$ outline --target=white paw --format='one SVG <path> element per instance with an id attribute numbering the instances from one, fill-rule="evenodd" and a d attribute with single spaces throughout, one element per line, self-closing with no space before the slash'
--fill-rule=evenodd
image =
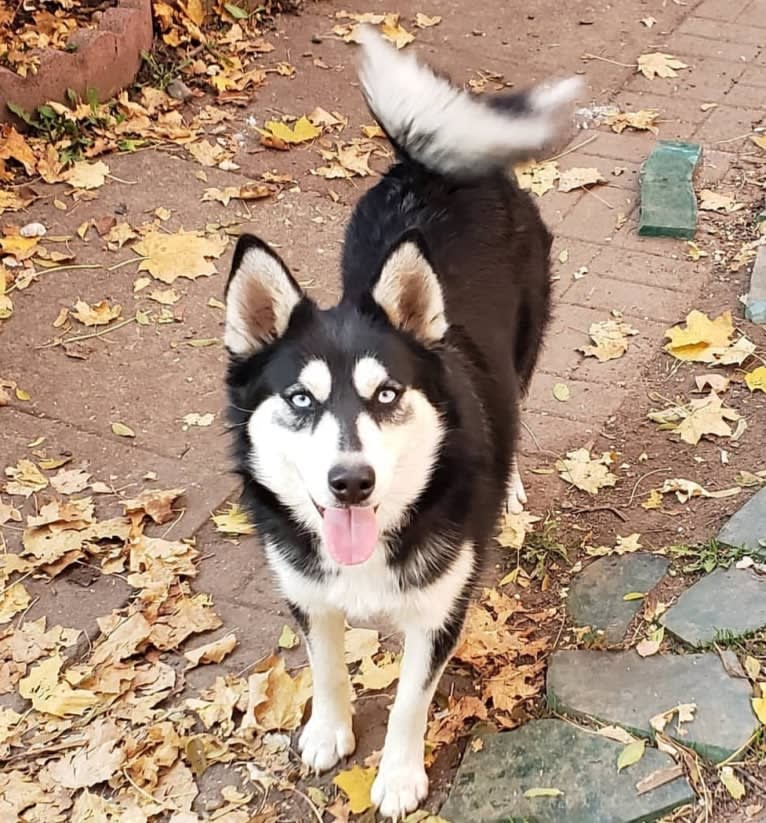
<path id="1" fill-rule="evenodd" d="M 356 743 L 350 716 L 347 720 L 328 721 L 319 716 L 312 715 L 301 734 L 298 745 L 304 763 L 316 773 L 324 772 L 331 768 L 340 760 L 352 754 L 355 749 Z"/>
<path id="2" fill-rule="evenodd" d="M 514 468 L 507 486 L 507 492 L 506 509 L 511 514 L 518 514 L 522 512 L 527 501 L 526 493 L 519 473 Z"/>
<path id="3" fill-rule="evenodd" d="M 373 784 L 371 791 L 371 799 L 382 817 L 396 821 L 401 820 L 409 813 L 415 811 L 428 794 L 429 781 L 422 763 L 414 766 L 406 764 L 393 767 L 381 766 L 379 773 Z"/>

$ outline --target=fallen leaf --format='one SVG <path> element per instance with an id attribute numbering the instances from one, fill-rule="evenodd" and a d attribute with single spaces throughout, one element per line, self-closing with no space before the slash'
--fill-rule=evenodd
<path id="1" fill-rule="evenodd" d="M 329 179 L 347 179 L 357 176 L 364 177 L 372 175 L 373 171 L 369 165 L 369 160 L 375 146 L 366 141 L 352 141 L 346 144 L 336 143 L 334 150 L 321 149 L 320 152 L 323 158 L 330 161 L 329 165 L 312 170 L 313 174 Z"/>
<path id="2" fill-rule="evenodd" d="M 267 673 L 267 699 L 254 709 L 257 726 L 264 731 L 285 730 L 293 730 L 299 727 L 302 722 L 306 704 L 311 695 L 311 674 L 308 668 L 301 669 L 294 678 L 286 671 L 284 659 L 278 658 L 274 666 Z"/>
<path id="3" fill-rule="evenodd" d="M 28 607 L 32 601 L 30 595 L 21 582 L 16 582 L 9 585 L 3 585 L 2 593 L 0 593 L 0 625 L 6 624 L 12 620 L 14 616 Z M 4 578 L 0 576 L 0 582 L 4 582 Z"/>
<path id="4" fill-rule="evenodd" d="M 561 177 L 556 161 L 549 161 L 537 163 L 534 159 L 526 162 L 515 165 L 513 169 L 519 186 L 524 190 L 531 191 L 540 197 L 553 188 L 555 183 Z"/>
<path id="5" fill-rule="evenodd" d="M 641 600 L 646 596 L 646 592 L 629 592 L 624 595 L 622 599 L 627 602 Z"/>
<path id="6" fill-rule="evenodd" d="M 179 512 L 173 510 L 173 505 L 178 498 L 185 493 L 185 488 L 175 488 L 166 490 L 145 490 L 136 498 L 124 501 L 125 515 L 143 518 L 145 514 L 155 523 L 160 525 L 173 520 Z"/>
<path id="7" fill-rule="evenodd" d="M 766 151 L 766 134 L 754 134 L 750 136 L 750 140 L 757 146 L 765 151 Z"/>
<path id="8" fill-rule="evenodd" d="M 730 796 L 735 800 L 741 800 L 745 795 L 745 787 L 735 774 L 732 766 L 722 766 L 719 772 L 719 778 L 722 784 L 726 789 Z"/>
<path id="9" fill-rule="evenodd" d="M 204 201 L 217 201 L 227 207 L 231 200 L 236 199 L 245 201 L 262 199 L 270 197 L 276 192 L 275 188 L 264 183 L 251 183 L 241 186 L 230 186 L 222 189 L 218 188 L 206 188 L 201 199 Z"/>
<path id="10" fill-rule="evenodd" d="M 687 255 L 691 260 L 696 261 L 709 256 L 707 252 L 703 250 L 693 241 L 687 241 Z"/>
<path id="11" fill-rule="evenodd" d="M 213 514 L 211 518 L 218 531 L 228 535 L 248 535 L 253 533 L 253 527 L 249 521 L 247 514 L 237 503 L 230 503 L 226 511 Z"/>
<path id="12" fill-rule="evenodd" d="M 350 811 L 355 814 L 363 813 L 372 806 L 370 792 L 377 772 L 377 768 L 363 768 L 355 764 L 350 770 L 341 771 L 333 778 L 333 782 L 348 798 Z"/>
<path id="13" fill-rule="evenodd" d="M 592 458 L 589 449 L 581 448 L 567 453 L 566 458 L 556 461 L 556 468 L 561 478 L 575 487 L 592 495 L 596 495 L 600 489 L 616 485 L 618 477 L 611 472 L 608 467 L 614 462 L 609 452 L 603 453 L 600 458 Z"/>
<path id="14" fill-rule="evenodd" d="M 659 130 L 656 124 L 656 119 L 659 115 L 659 110 L 647 109 L 634 112 L 620 112 L 610 115 L 604 120 L 605 124 L 610 126 L 613 131 L 617 133 L 622 133 L 627 127 L 636 130 L 648 130 L 654 134 L 658 134 Z"/>
<path id="15" fill-rule="evenodd" d="M 206 167 L 215 167 L 231 157 L 230 152 L 226 151 L 222 146 L 216 143 L 211 143 L 207 140 L 201 140 L 201 141 L 187 145 L 187 149 L 197 162 Z"/>
<path id="16" fill-rule="evenodd" d="M 82 491 L 86 488 L 90 481 L 91 475 L 83 469 L 69 469 L 71 470 L 60 469 L 57 474 L 50 479 L 51 486 L 60 494 L 68 495 Z"/>
<path id="17" fill-rule="evenodd" d="M 656 770 L 651 773 L 636 783 L 636 794 L 641 795 L 650 792 L 680 777 L 684 774 L 684 767 L 679 763 Z"/>
<path id="18" fill-rule="evenodd" d="M 617 760 L 617 771 L 619 772 L 640 761 L 644 754 L 646 745 L 646 740 L 638 740 L 631 743 L 621 750 Z"/>
<path id="19" fill-rule="evenodd" d="M 738 421 L 741 415 L 735 410 L 723 405 L 723 400 L 712 390 L 707 397 L 693 400 L 684 405 L 673 406 L 660 411 L 651 411 L 647 416 L 655 422 L 660 423 L 662 428 L 678 434 L 683 441 L 696 446 L 703 436 L 710 435 L 725 437 L 732 437 L 733 431 L 729 423 Z"/>
<path id="20" fill-rule="evenodd" d="M 597 730 L 597 734 L 613 741 L 621 743 L 626 746 L 636 741 L 636 738 L 623 728 L 618 726 L 608 725 Z"/>
<path id="21" fill-rule="evenodd" d="M 724 375 L 712 373 L 703 375 L 695 376 L 695 383 L 698 391 L 703 391 L 708 388 L 719 394 L 726 391 L 731 379 Z"/>
<path id="22" fill-rule="evenodd" d="M 647 79 L 651 80 L 656 76 L 663 78 L 672 78 L 678 76 L 677 70 L 688 68 L 687 65 L 672 55 L 660 52 L 643 54 L 639 56 L 637 64 L 637 70 L 644 75 Z"/>
<path id="23" fill-rule="evenodd" d="M 761 664 L 759 660 L 750 655 L 746 655 L 744 662 L 744 668 L 748 676 L 752 681 L 756 681 L 760 674 L 761 668 Z"/>
<path id="24" fill-rule="evenodd" d="M 700 191 L 699 209 L 703 210 L 725 212 L 729 213 L 740 210 L 745 207 L 743 204 L 736 203 L 733 197 L 729 195 L 714 192 L 708 189 L 704 189 Z"/>
<path id="25" fill-rule="evenodd" d="M 559 176 L 558 183 L 558 190 L 561 192 L 569 192 L 576 189 L 585 188 L 600 183 L 606 182 L 598 169 L 592 168 L 573 168 L 562 171 Z"/>
<path id="26" fill-rule="evenodd" d="M 110 172 L 109 167 L 102 161 L 97 161 L 93 163 L 89 163 L 86 161 L 80 161 L 73 164 L 71 168 L 62 175 L 62 179 L 67 182 L 73 187 L 78 189 L 89 190 L 103 186 L 106 177 Z"/>
<path id="27" fill-rule="evenodd" d="M 417 27 L 423 29 L 432 27 L 437 25 L 442 21 L 442 17 L 438 16 L 429 16 L 419 12 L 415 16 L 415 23 Z"/>
<path id="28" fill-rule="evenodd" d="M 379 634 L 377 630 L 364 628 L 350 628 L 346 630 L 344 640 L 344 657 L 347 664 L 358 662 L 367 657 L 371 657 L 376 654 L 379 648 Z"/>
<path id="29" fill-rule="evenodd" d="M 693 481 L 679 478 L 674 478 L 665 480 L 660 490 L 661 494 L 675 493 L 678 500 L 683 503 L 694 497 L 721 498 L 736 495 L 742 490 L 739 487 L 711 492 L 705 489 L 699 484 Z"/>
<path id="30" fill-rule="evenodd" d="M 628 336 L 636 335 L 640 332 L 622 320 L 611 319 L 591 324 L 588 332 L 593 344 L 576 349 L 586 356 L 595 356 L 599 362 L 604 362 L 622 357 L 628 350 L 629 343 Z"/>
<path id="31" fill-rule="evenodd" d="M 533 524 L 541 519 L 539 516 L 535 516 L 526 511 L 523 511 L 517 514 L 504 513 L 501 523 L 501 529 L 500 533 L 497 537 L 498 542 L 502 547 L 512 549 L 520 549 L 523 545 L 526 536 L 533 528 Z"/>
<path id="32" fill-rule="evenodd" d="M 120 305 L 110 305 L 108 300 L 103 300 L 93 305 L 89 305 L 86 301 L 78 300 L 75 304 L 74 309 L 70 312 L 71 316 L 86 326 L 91 326 L 106 325 L 121 316 L 122 308 Z"/>
<path id="33" fill-rule="evenodd" d="M 216 268 L 208 258 L 219 258 L 227 247 L 227 239 L 221 236 L 205 237 L 196 232 L 187 232 L 182 230 L 173 234 L 168 234 L 150 230 L 143 239 L 132 247 L 135 252 L 145 258 L 139 262 L 139 270 L 148 272 L 157 279 L 167 284 L 172 284 L 179 276 L 194 280 L 201 276 L 209 276 L 216 273 Z"/>
<path id="34" fill-rule="evenodd" d="M 59 676 L 64 660 L 59 654 L 50 657 L 33 667 L 27 676 L 19 680 L 19 693 L 22 697 L 31 701 L 33 708 L 46 714 L 62 717 L 73 715 L 81 715 L 99 702 L 99 697 L 91 691 L 73 688 L 64 680 L 59 683 Z"/>
<path id="35" fill-rule="evenodd" d="M 684 361 L 702 362 L 716 365 L 740 363 L 756 349 L 744 336 L 732 346 L 731 341 L 734 330 L 731 313 L 727 311 L 712 320 L 705 314 L 694 309 L 687 316 L 684 324 L 677 325 L 667 330 L 664 335 L 670 340 L 664 347 L 667 352 L 677 359 Z"/>
<path id="36" fill-rule="evenodd" d="M 564 792 L 558 788 L 542 787 L 535 787 L 524 791 L 524 797 L 531 799 L 545 797 L 556 797 L 563 796 Z"/>
<path id="37" fill-rule="evenodd" d="M 289 625 L 285 624 L 282 629 L 279 637 L 277 643 L 280 648 L 287 649 L 291 649 L 296 647 L 300 644 L 300 639 L 293 629 Z"/>
<path id="38" fill-rule="evenodd" d="M 280 147 L 298 144 L 313 140 L 322 134 L 322 129 L 315 125 L 304 115 L 297 120 L 292 127 L 287 123 L 276 121 L 266 121 L 264 129 L 259 129 L 264 144 L 271 147 Z"/>
<path id="39" fill-rule="evenodd" d="M 680 724 L 694 721 L 694 714 L 696 711 L 696 704 L 692 703 L 690 704 L 680 704 L 665 712 L 660 713 L 649 719 L 650 725 L 656 732 L 663 732 L 670 721 L 677 715 L 677 732 L 680 734 L 685 733 Z"/>
<path id="40" fill-rule="evenodd" d="M 215 418 L 215 413 L 206 413 L 202 414 L 194 412 L 188 414 L 183 417 L 183 430 L 185 431 L 194 426 L 201 427 L 207 427 L 212 424 Z"/>
<path id="41" fill-rule="evenodd" d="M 363 658 L 360 664 L 359 670 L 352 678 L 353 683 L 360 686 L 365 690 L 378 690 L 385 689 L 399 677 L 400 667 L 400 660 L 389 653 L 384 653 L 380 660 L 376 662 L 370 657 Z"/>
<path id="42" fill-rule="evenodd" d="M 644 638 L 636 646 L 636 652 L 642 657 L 646 657 L 654 655 L 659 651 L 661 644 L 660 640 Z"/>
<path id="43" fill-rule="evenodd" d="M 5 475 L 12 479 L 6 483 L 5 489 L 8 494 L 29 497 L 32 493 L 40 491 L 48 486 L 48 480 L 41 472 L 33 461 L 23 458 L 14 466 L 5 467 Z"/>
<path id="44" fill-rule="evenodd" d="M 182 297 L 172 287 L 167 289 L 155 289 L 148 294 L 148 298 L 165 306 L 173 305 L 179 301 Z"/>
<path id="45" fill-rule="evenodd" d="M 230 633 L 218 639 L 190 650 L 184 652 L 184 657 L 188 660 L 190 664 L 189 668 L 203 664 L 219 663 L 237 646 L 237 640 L 234 633 Z"/>
<path id="46" fill-rule="evenodd" d="M 27 174 L 31 176 L 35 173 L 37 159 L 34 152 L 26 140 L 13 126 L 3 123 L 0 127 L 0 172 L 4 167 L 3 160 L 12 159 L 21 164 Z"/>
<path id="47" fill-rule="evenodd" d="M 111 429 L 114 434 L 118 436 L 131 438 L 136 436 L 134 430 L 126 425 L 120 422 L 113 422 L 111 425 Z"/>
<path id="48" fill-rule="evenodd" d="M 751 702 L 754 713 L 762 725 L 766 726 L 766 683 L 761 683 L 760 685 L 761 697 L 752 698 Z"/>
<path id="49" fill-rule="evenodd" d="M 392 43 L 398 49 L 402 49 L 416 38 L 402 26 L 399 20 L 399 15 L 390 13 L 385 15 L 384 20 L 380 28 L 381 33 L 385 39 Z"/>
<path id="50" fill-rule="evenodd" d="M 744 376 L 745 382 L 749 390 L 752 392 L 759 390 L 766 393 L 766 366 L 759 366 L 754 370 L 745 374 Z"/>
<path id="51" fill-rule="evenodd" d="M 86 788 L 109 780 L 122 765 L 126 758 L 125 750 L 119 744 L 124 742 L 123 732 L 113 720 L 100 718 L 87 728 L 87 737 L 85 745 L 57 760 L 47 764 L 44 771 L 47 777 L 62 786 L 72 789 Z"/>
<path id="52" fill-rule="evenodd" d="M 562 383 L 556 383 L 553 387 L 552 393 L 555 399 L 561 402 L 567 402 L 570 398 L 570 389 L 566 384 Z"/>

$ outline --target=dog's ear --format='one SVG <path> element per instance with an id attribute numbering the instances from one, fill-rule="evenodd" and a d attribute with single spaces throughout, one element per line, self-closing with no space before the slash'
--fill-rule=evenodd
<path id="1" fill-rule="evenodd" d="M 226 315 L 224 341 L 229 351 L 238 356 L 247 356 L 255 353 L 284 334 L 294 309 L 304 298 L 304 294 L 277 253 L 254 235 L 242 235 L 237 242 L 226 292 Z"/>
<path id="2" fill-rule="evenodd" d="M 445 315 L 445 306 L 441 286 L 428 258 L 423 239 L 419 232 L 408 232 L 401 237 L 388 253 L 372 291 L 373 300 L 382 308 L 393 325 L 409 333 L 425 344 L 435 343 L 442 339 L 447 331 L 448 325 Z"/>

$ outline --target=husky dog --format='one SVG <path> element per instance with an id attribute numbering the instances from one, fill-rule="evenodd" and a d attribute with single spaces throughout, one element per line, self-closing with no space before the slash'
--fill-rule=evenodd
<path id="1" fill-rule="evenodd" d="M 367 103 L 397 152 L 398 162 L 360 199 L 348 226 L 342 258 L 343 295 L 337 306 L 323 311 L 303 292 L 279 254 L 249 234 L 238 239 L 227 289 L 225 342 L 231 357 L 227 378 L 238 468 L 244 480 L 244 499 L 283 592 L 306 637 L 313 675 L 313 712 L 298 741 L 304 763 L 320 773 L 355 751 L 351 689 L 344 659 L 344 619 L 390 618 L 406 635 L 400 677 L 372 799 L 383 816 L 399 820 L 428 795 L 423 746 L 428 709 L 438 681 L 459 636 L 483 555 L 509 490 L 513 509 L 525 502 L 514 459 L 518 430 L 518 405 L 532 375 L 549 313 L 549 235 L 529 195 L 519 190 L 508 170 L 555 138 L 562 118 L 580 83 L 572 79 L 518 94 L 479 98 L 466 93 L 367 30 L 363 36 L 360 78 Z"/>

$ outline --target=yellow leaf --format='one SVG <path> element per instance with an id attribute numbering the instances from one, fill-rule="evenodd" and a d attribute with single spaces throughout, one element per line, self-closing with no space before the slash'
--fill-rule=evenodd
<path id="1" fill-rule="evenodd" d="M 766 684 L 761 684 L 761 697 L 753 698 L 751 702 L 754 713 L 762 725 L 766 726 Z"/>
<path id="2" fill-rule="evenodd" d="M 402 49 L 416 38 L 402 26 L 399 21 L 400 19 L 398 14 L 389 13 L 385 15 L 384 20 L 380 27 L 380 31 L 385 39 L 394 44 L 397 49 Z"/>
<path id="3" fill-rule="evenodd" d="M 363 768 L 355 764 L 352 769 L 340 772 L 332 781 L 345 794 L 349 801 L 349 808 L 352 813 L 359 814 L 370 808 L 372 804 L 370 793 L 376 774 L 376 768 Z"/>
<path id="4" fill-rule="evenodd" d="M 751 680 L 755 681 L 758 677 L 760 673 L 761 667 L 760 661 L 749 655 L 745 657 L 744 666 L 746 672 Z"/>
<path id="5" fill-rule="evenodd" d="M 316 126 L 304 115 L 296 121 L 292 127 L 285 123 L 277 121 L 267 121 L 265 124 L 265 129 L 259 131 L 267 138 L 274 138 L 286 144 L 297 144 L 309 141 L 314 139 L 322 133 L 322 129 Z"/>
<path id="6" fill-rule="evenodd" d="M 18 400 L 25 402 L 31 400 L 31 396 L 29 392 L 23 389 L 17 387 L 15 390 L 15 395 Z"/>
<path id="7" fill-rule="evenodd" d="M 300 644 L 300 639 L 293 629 L 289 625 L 285 624 L 283 627 L 278 640 L 278 647 L 285 649 L 291 649 L 296 647 Z"/>
<path id="8" fill-rule="evenodd" d="M 350 628 L 346 630 L 344 640 L 345 660 L 347 664 L 357 662 L 366 657 L 374 655 L 379 649 L 379 634 L 377 630 L 364 628 Z"/>
<path id="9" fill-rule="evenodd" d="M 311 674 L 308 668 L 301 669 L 293 679 L 286 671 L 284 659 L 278 658 L 274 666 L 269 670 L 267 680 L 267 699 L 259 705 L 255 706 L 255 719 L 258 727 L 263 731 L 294 730 L 301 724 L 306 703 L 311 695 Z"/>
<path id="10" fill-rule="evenodd" d="M 17 582 L 10 585 L 3 585 L 3 590 L 0 596 L 0 625 L 7 623 L 18 613 L 26 609 L 31 602 L 31 598 L 25 587 L 21 583 Z M 0 575 L 0 580 L 5 579 Z"/>
<path id="11" fill-rule="evenodd" d="M 644 754 L 646 744 L 646 740 L 638 740 L 629 744 L 622 749 L 617 760 L 617 768 L 618 772 L 640 761 Z"/>
<path id="12" fill-rule="evenodd" d="M 562 383 L 557 383 L 553 385 L 552 393 L 555 399 L 561 402 L 567 402 L 570 398 L 570 389 L 566 384 Z"/>
<path id="13" fill-rule="evenodd" d="M 751 372 L 745 374 L 745 382 L 749 390 L 752 392 L 759 390 L 766 393 L 766 366 L 760 366 Z"/>
<path id="14" fill-rule="evenodd" d="M 107 325 L 113 320 L 119 318 L 122 312 L 122 307 L 119 305 L 110 306 L 108 300 L 103 300 L 91 306 L 86 301 L 78 300 L 75 304 L 74 309 L 70 314 L 81 323 L 87 326 Z"/>
<path id="15" fill-rule="evenodd" d="M 136 436 L 134 430 L 124 424 L 120 422 L 113 422 L 111 425 L 111 429 L 114 434 L 118 436 L 131 438 Z"/>
<path id="16" fill-rule="evenodd" d="M 497 538 L 499 544 L 503 547 L 511 549 L 520 549 L 524 542 L 526 535 L 533 529 L 533 524 L 541 519 L 539 516 L 535 516 L 525 511 L 523 511 L 517 514 L 505 513 L 501 522 L 501 531 Z"/>
<path id="17" fill-rule="evenodd" d="M 662 495 L 657 488 L 650 490 L 649 494 L 646 500 L 641 503 L 642 508 L 649 510 L 658 509 L 662 507 Z"/>
<path id="18" fill-rule="evenodd" d="M 700 248 L 695 242 L 691 241 L 687 241 L 687 255 L 691 260 L 696 261 L 700 260 L 701 258 L 708 257 L 708 253 Z"/>
<path id="19" fill-rule="evenodd" d="M 538 163 L 534 159 L 526 162 L 515 165 L 514 170 L 520 188 L 531 191 L 540 197 L 553 188 L 560 175 L 557 162 L 553 161 Z"/>
<path id="20" fill-rule="evenodd" d="M 179 277 L 194 279 L 201 276 L 209 276 L 216 273 L 216 268 L 207 258 L 219 258 L 227 247 L 227 238 L 218 236 L 205 237 L 195 232 L 180 231 L 174 234 L 167 234 L 152 230 L 132 248 L 140 255 L 146 258 L 139 263 L 139 270 L 146 270 L 155 278 L 170 285 Z"/>
<path id="21" fill-rule="evenodd" d="M 603 453 L 601 458 L 593 459 L 587 448 L 582 448 L 567 453 L 566 459 L 557 460 L 555 466 L 563 480 L 592 495 L 596 495 L 601 488 L 615 485 L 618 477 L 609 471 L 608 467 L 613 462 L 609 453 Z"/>
<path id="22" fill-rule="evenodd" d="M 715 192 L 708 189 L 704 189 L 700 191 L 700 197 L 699 208 L 702 210 L 725 212 L 729 213 L 740 210 L 745 206 L 742 204 L 736 203 L 733 196 Z"/>
<path id="23" fill-rule="evenodd" d="M 99 701 L 98 695 L 86 690 L 74 689 L 64 680 L 59 683 L 59 676 L 64 660 L 58 653 L 46 659 L 31 669 L 28 675 L 19 681 L 19 693 L 22 697 L 31 701 L 33 707 L 38 711 L 61 717 L 82 714 Z"/>
<path id="24" fill-rule="evenodd" d="M 727 311 L 712 320 L 705 314 L 697 310 L 693 310 L 686 316 L 685 325 L 677 325 L 664 332 L 670 342 L 665 345 L 665 350 L 679 360 L 703 362 L 715 362 L 714 352 L 728 347 L 734 331 L 731 312 Z"/>
<path id="25" fill-rule="evenodd" d="M 110 173 L 109 167 L 102 161 L 97 161 L 93 163 L 89 163 L 86 161 L 81 161 L 74 164 L 71 169 L 64 173 L 62 177 L 68 183 L 75 188 L 88 190 L 100 187 L 104 184 L 106 176 Z"/>
<path id="26" fill-rule="evenodd" d="M 529 788 L 524 793 L 524 797 L 532 799 L 534 798 L 547 797 L 557 797 L 561 796 L 565 793 L 557 788 L 541 787 Z"/>
<path id="27" fill-rule="evenodd" d="M 211 518 L 218 531 L 228 535 L 248 535 L 253 533 L 253 528 L 248 519 L 247 513 L 236 503 L 230 503 L 227 511 L 213 514 Z"/>
<path id="28" fill-rule="evenodd" d="M 766 134 L 754 134 L 750 136 L 750 140 L 757 146 L 765 151 L 766 151 Z"/>
<path id="29" fill-rule="evenodd" d="M 659 110 L 649 109 L 632 112 L 621 112 L 610 115 L 604 120 L 605 124 L 610 126 L 614 132 L 621 133 L 627 128 L 638 130 L 647 130 L 657 135 L 659 131 L 655 121 L 659 114 Z"/>
<path id="30" fill-rule="evenodd" d="M 559 192 L 568 192 L 605 182 L 605 180 L 597 168 L 570 168 L 560 173 L 558 187 Z"/>
<path id="31" fill-rule="evenodd" d="M 391 653 L 385 652 L 377 663 L 370 656 L 362 659 L 358 673 L 353 676 L 352 682 L 366 690 L 378 690 L 386 688 L 399 677 L 400 665 L 400 659 L 395 657 Z"/>
<path id="32" fill-rule="evenodd" d="M 645 592 L 628 592 L 623 597 L 623 601 L 629 602 L 631 601 L 642 600 L 645 596 Z"/>
<path id="33" fill-rule="evenodd" d="M 686 64 L 676 58 L 673 55 L 657 52 L 640 55 L 638 59 L 638 71 L 650 80 L 657 76 L 664 78 L 670 78 L 677 77 L 677 69 L 689 68 Z"/>
<path id="34" fill-rule="evenodd" d="M 415 16 L 415 23 L 418 28 L 429 28 L 437 25 L 442 21 L 442 17 L 438 16 L 429 16 L 419 12 Z"/>
<path id="35" fill-rule="evenodd" d="M 214 641 L 184 652 L 184 656 L 191 664 L 190 668 L 202 664 L 219 663 L 237 646 L 237 640 L 234 633 L 230 633 Z"/>
<path id="36" fill-rule="evenodd" d="M 732 766 L 723 766 L 718 774 L 721 782 L 731 797 L 736 800 L 742 799 L 745 795 L 745 787 L 735 774 Z"/>
<path id="37" fill-rule="evenodd" d="M 627 351 L 629 345 L 628 336 L 638 335 L 638 331 L 622 320 L 611 319 L 591 324 L 588 332 L 594 344 L 578 348 L 585 356 L 595 356 L 599 362 L 604 362 L 622 357 Z"/>

